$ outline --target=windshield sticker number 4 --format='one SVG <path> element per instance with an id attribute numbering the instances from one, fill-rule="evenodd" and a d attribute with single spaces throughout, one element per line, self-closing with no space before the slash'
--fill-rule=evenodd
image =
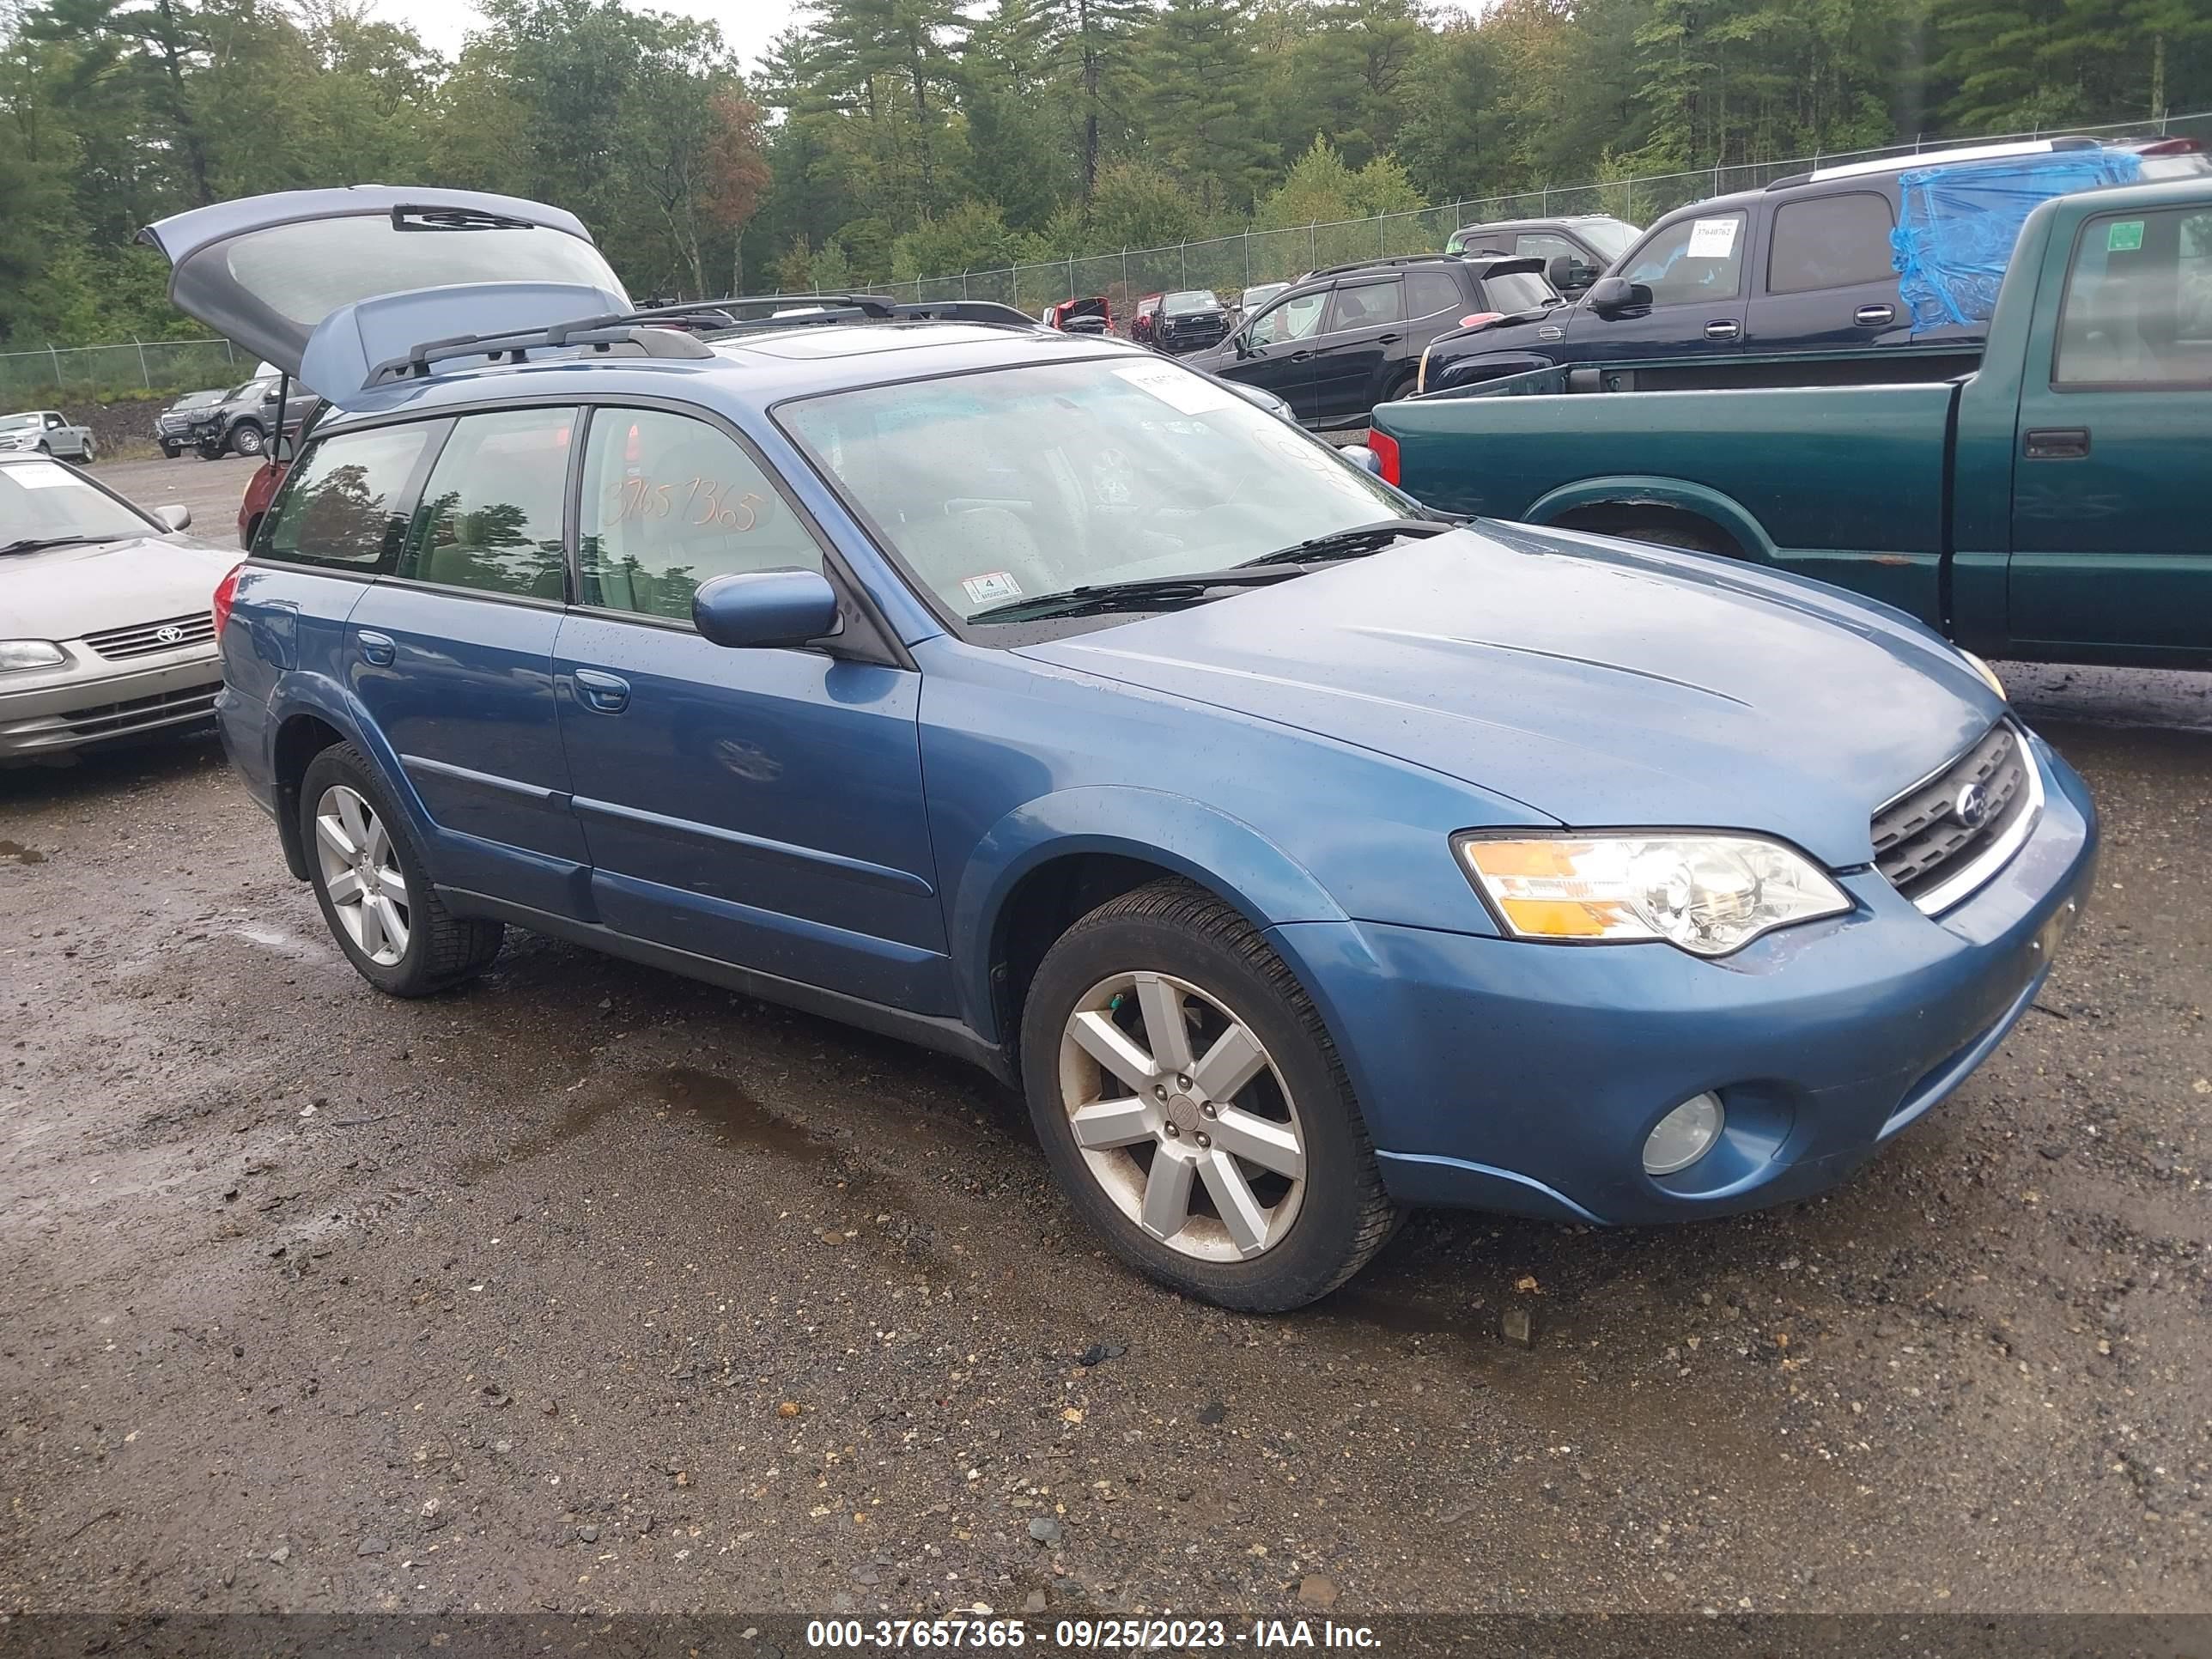
<path id="1" fill-rule="evenodd" d="M 1001 570 L 969 576 L 963 579 L 961 585 L 970 603 L 979 608 L 1021 597 L 1021 589 L 1016 579 L 1011 573 Z"/>

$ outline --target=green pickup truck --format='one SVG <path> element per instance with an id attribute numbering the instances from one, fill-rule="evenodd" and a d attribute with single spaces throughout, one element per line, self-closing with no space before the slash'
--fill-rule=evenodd
<path id="1" fill-rule="evenodd" d="M 1897 348 L 1793 357 L 1787 365 L 1742 356 L 1715 362 L 1705 389 L 1651 389 L 1632 363 L 1553 368 L 1378 406 L 1370 441 L 1380 471 L 1431 507 L 1696 548 L 1832 582 L 1905 610 L 1975 651 L 2018 659 L 2212 669 L 2212 180 L 2194 179 L 2075 194 L 2044 203 L 2027 220 L 2005 274 L 1978 368 L 1943 380 L 1911 380 Z"/>

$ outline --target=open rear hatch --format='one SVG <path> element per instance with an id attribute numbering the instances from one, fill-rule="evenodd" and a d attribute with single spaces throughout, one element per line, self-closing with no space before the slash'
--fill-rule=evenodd
<path id="1" fill-rule="evenodd" d="M 181 311 L 341 405 L 362 388 L 361 366 L 374 364 L 436 334 L 475 333 L 630 310 L 629 298 L 580 219 L 562 210 L 519 198 L 480 192 L 401 186 L 366 185 L 275 193 L 196 209 L 154 223 L 139 234 L 171 262 L 170 297 Z M 349 337 L 308 352 L 315 331 L 341 312 L 350 312 L 339 331 Z M 422 306 L 388 303 L 400 295 L 423 295 Z"/>

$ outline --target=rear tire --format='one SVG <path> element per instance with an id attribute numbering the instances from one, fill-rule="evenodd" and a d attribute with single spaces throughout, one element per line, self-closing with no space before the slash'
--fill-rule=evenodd
<path id="1" fill-rule="evenodd" d="M 299 790 L 301 843 L 307 850 L 312 885 L 331 933 L 357 972 L 374 988 L 395 997 L 432 995 L 483 973 L 491 963 L 504 940 L 500 921 L 452 917 L 439 899 L 410 828 L 367 757 L 350 743 L 342 743 L 320 751 L 307 766 Z"/>
<path id="2" fill-rule="evenodd" d="M 96 450 L 94 441 L 88 436 L 84 443 L 81 458 L 82 463 L 88 465 L 94 464 L 96 460 Z"/>
<path id="3" fill-rule="evenodd" d="M 1384 1191 L 1369 1134 L 1343 1066 L 1313 1002 L 1259 932 L 1228 904 L 1189 883 L 1167 878 L 1103 904 L 1071 927 L 1044 956 L 1028 992 L 1021 1031 L 1021 1074 L 1034 1126 L 1068 1199 L 1121 1260 L 1177 1290 L 1243 1312 L 1279 1312 L 1307 1304 L 1348 1279 L 1388 1241 L 1404 1213 Z"/>

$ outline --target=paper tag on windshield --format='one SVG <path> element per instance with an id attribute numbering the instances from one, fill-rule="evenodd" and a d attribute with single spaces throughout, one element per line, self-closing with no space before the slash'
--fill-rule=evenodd
<path id="1" fill-rule="evenodd" d="M 76 481 L 70 473 L 52 460 L 41 460 L 8 469 L 7 475 L 25 489 L 66 487 Z"/>
<path id="2" fill-rule="evenodd" d="M 1732 253 L 1740 221 L 1732 217 L 1694 220 L 1686 257 L 1692 258 L 1726 258 Z"/>
<path id="3" fill-rule="evenodd" d="M 963 578 L 961 586 L 971 604 L 981 606 L 1021 598 L 1021 588 L 1012 573 L 1001 570 Z"/>
<path id="4" fill-rule="evenodd" d="M 1239 401 L 1235 393 L 1203 376 L 1170 363 L 1154 362 L 1127 366 L 1114 371 L 1121 379 L 1155 397 L 1182 414 L 1194 415 L 1232 405 Z"/>

